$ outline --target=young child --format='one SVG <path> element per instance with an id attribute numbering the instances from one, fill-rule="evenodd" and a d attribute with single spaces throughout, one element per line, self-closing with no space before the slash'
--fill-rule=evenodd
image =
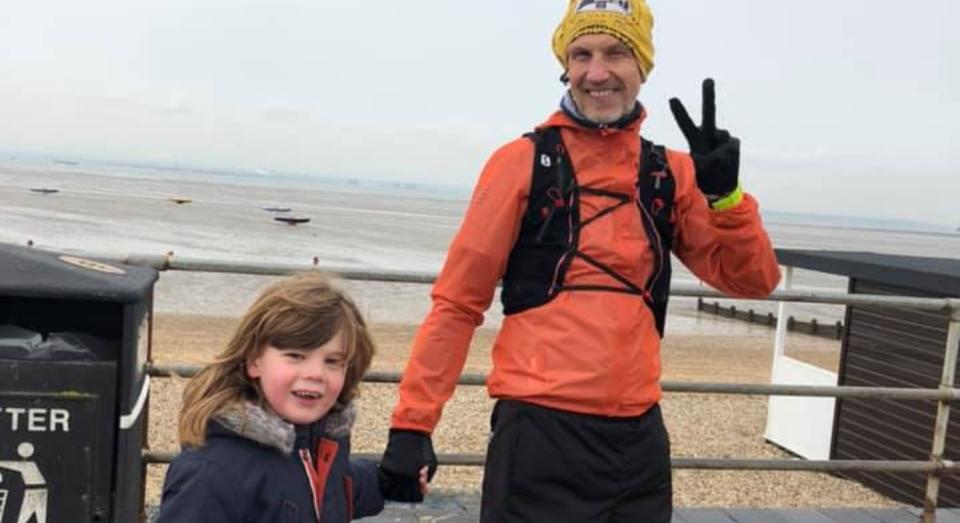
<path id="1" fill-rule="evenodd" d="M 359 382 L 371 363 L 375 347 L 355 304 L 320 273 L 307 273 L 280 281 L 265 290 L 243 317 L 226 349 L 186 385 L 179 425 L 179 440 L 184 449 L 167 471 L 157 523 L 284 522 L 339 523 L 381 512 L 384 503 L 374 462 L 350 459 L 350 429 L 356 415 L 352 401 L 357 395 Z M 426 492 L 426 468 L 421 475 L 421 490 Z"/>

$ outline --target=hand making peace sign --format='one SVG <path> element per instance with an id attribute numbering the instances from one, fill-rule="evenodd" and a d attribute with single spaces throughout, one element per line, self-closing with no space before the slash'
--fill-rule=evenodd
<path id="1" fill-rule="evenodd" d="M 670 106 L 676 120 L 690 147 L 690 153 L 696 169 L 696 181 L 701 191 L 710 198 L 722 197 L 734 191 L 738 186 L 739 152 L 740 142 L 727 131 L 716 127 L 716 111 L 714 87 L 714 81 L 708 78 L 703 81 L 702 90 L 703 94 L 701 127 L 697 127 L 678 98 L 670 98 Z"/>

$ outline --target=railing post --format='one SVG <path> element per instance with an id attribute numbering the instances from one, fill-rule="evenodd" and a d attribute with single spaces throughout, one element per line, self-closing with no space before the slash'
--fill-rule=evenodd
<path id="1" fill-rule="evenodd" d="M 955 380 L 955 374 L 958 358 L 958 347 L 960 347 L 960 301 L 951 300 L 949 314 L 950 320 L 945 350 L 940 389 L 944 390 L 953 389 Z M 945 448 L 950 412 L 950 401 L 942 400 L 938 402 L 938 410 L 934 432 L 932 449 L 930 459 L 935 462 L 941 462 Z M 937 471 L 928 473 L 923 511 L 921 518 L 921 523 L 935 523 L 939 489 L 941 480 L 941 472 Z"/>
<path id="2" fill-rule="evenodd" d="M 778 304 L 778 312 L 777 310 L 778 319 L 775 336 L 774 345 L 773 364 L 776 365 L 778 359 L 784 355 L 785 351 L 786 332 L 787 328 L 786 302 L 780 301 Z M 794 268 L 788 265 L 785 269 L 781 287 L 784 290 L 791 290 L 793 285 L 793 274 Z"/>

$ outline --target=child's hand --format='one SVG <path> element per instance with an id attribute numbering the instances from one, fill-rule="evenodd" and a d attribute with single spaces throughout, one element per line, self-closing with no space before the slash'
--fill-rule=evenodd
<path id="1" fill-rule="evenodd" d="M 428 468 L 429 467 L 425 466 L 420 469 L 419 474 L 419 482 L 421 494 L 425 495 L 429 492 L 428 479 Z"/>

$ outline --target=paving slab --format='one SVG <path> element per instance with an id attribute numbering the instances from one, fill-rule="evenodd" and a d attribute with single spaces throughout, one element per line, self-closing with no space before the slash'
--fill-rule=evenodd
<path id="1" fill-rule="evenodd" d="M 816 510 L 796 509 L 786 509 L 778 511 L 779 515 L 788 523 L 835 523 L 836 520 Z"/>
<path id="2" fill-rule="evenodd" d="M 937 516 L 936 523 L 960 523 L 960 509 L 939 509 L 936 512 Z M 911 514 L 915 514 L 919 521 L 919 517 L 922 512 L 922 508 L 909 508 L 908 510 Z"/>
<path id="3" fill-rule="evenodd" d="M 684 523 L 737 523 L 732 519 L 722 509 L 716 508 L 689 508 L 691 509 L 675 510 L 675 515 L 679 517 Z"/>
<path id="4" fill-rule="evenodd" d="M 426 498 L 424 502 L 419 504 L 398 503 L 388 502 L 383 512 L 376 516 L 356 520 L 365 523 L 479 523 L 480 507 L 480 500 L 479 495 L 471 494 L 430 493 Z"/>
<path id="5" fill-rule="evenodd" d="M 882 523 L 878 519 L 870 515 L 868 510 L 853 508 L 841 508 L 833 509 L 827 508 L 825 509 L 819 509 L 819 512 L 833 519 L 834 521 L 846 523 Z"/>
<path id="6" fill-rule="evenodd" d="M 883 523 L 919 523 L 919 516 L 916 514 L 912 514 L 906 509 L 880 509 L 878 510 L 869 511 L 870 515 L 874 517 Z"/>
<path id="7" fill-rule="evenodd" d="M 726 509 L 725 512 L 731 519 L 737 523 L 788 523 L 788 521 L 781 516 L 776 509 Z"/>

